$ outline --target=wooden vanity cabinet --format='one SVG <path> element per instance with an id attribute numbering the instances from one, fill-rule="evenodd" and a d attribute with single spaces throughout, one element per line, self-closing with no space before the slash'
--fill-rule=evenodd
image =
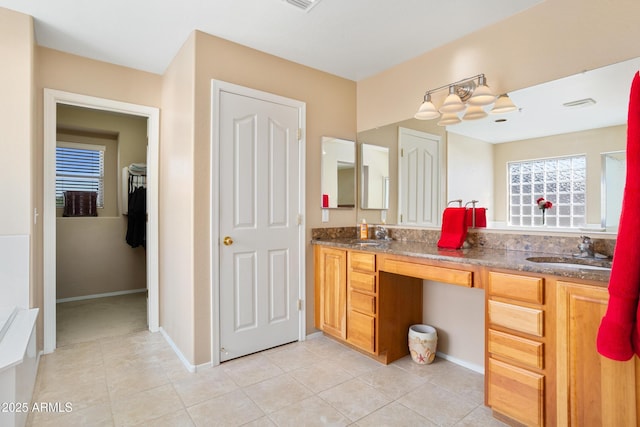
<path id="1" fill-rule="evenodd" d="M 330 335 L 342 339 L 346 339 L 347 333 L 346 308 L 347 250 L 321 246 L 315 246 L 314 250 L 315 264 L 315 327 Z"/>
<path id="2" fill-rule="evenodd" d="M 495 413 L 529 426 L 544 426 L 546 421 L 547 375 L 545 348 L 547 333 L 545 326 L 545 278 L 489 271 L 486 289 L 487 318 L 486 337 L 487 348 L 486 367 L 486 403 Z"/>
<path id="3" fill-rule="evenodd" d="M 377 354 L 376 342 L 378 303 L 376 264 L 376 255 L 372 253 L 350 251 L 348 255 L 347 288 L 347 342 L 367 352 Z"/>
<path id="4" fill-rule="evenodd" d="M 640 421 L 640 361 L 636 355 L 628 362 L 613 361 L 598 354 L 596 347 L 596 340 L 600 322 L 606 311 L 609 296 L 607 288 L 567 282 L 557 281 L 557 362 L 558 396 L 557 425 L 568 426 L 637 426 Z"/>

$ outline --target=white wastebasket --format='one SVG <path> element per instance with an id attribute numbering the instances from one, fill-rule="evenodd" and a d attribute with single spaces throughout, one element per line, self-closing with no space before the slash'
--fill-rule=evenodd
<path id="1" fill-rule="evenodd" d="M 437 343 L 437 334 L 436 329 L 428 325 L 417 324 L 410 326 L 408 334 L 408 343 L 411 356 L 414 362 L 421 364 L 431 364 L 435 358 Z"/>

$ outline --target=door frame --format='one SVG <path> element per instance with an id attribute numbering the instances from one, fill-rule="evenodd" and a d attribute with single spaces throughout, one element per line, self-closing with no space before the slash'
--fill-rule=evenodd
<path id="1" fill-rule="evenodd" d="M 299 173 L 298 240 L 299 259 L 298 298 L 301 303 L 298 310 L 299 322 L 298 341 L 304 341 L 306 334 L 305 280 L 306 274 L 306 267 L 305 224 L 304 217 L 305 208 L 306 168 L 306 103 L 277 95 L 214 79 L 211 82 L 211 166 L 210 170 L 211 194 L 210 218 L 211 250 L 211 346 L 211 362 L 215 366 L 220 365 L 220 262 L 219 203 L 220 194 L 219 190 L 220 180 L 219 172 L 220 158 L 220 140 L 218 131 L 220 127 L 220 96 L 222 92 L 227 92 L 285 105 L 298 109 L 298 124 L 300 131 L 298 136 L 299 152 Z"/>
<path id="2" fill-rule="evenodd" d="M 52 353 L 56 347 L 56 214 L 55 191 L 55 161 L 57 114 L 56 109 L 58 103 L 98 110 L 114 112 L 143 117 L 147 118 L 148 147 L 147 158 L 147 207 L 148 213 L 146 251 L 147 263 L 148 315 L 149 330 L 156 333 L 159 329 L 158 225 L 158 182 L 159 148 L 159 128 L 160 112 L 158 108 L 134 104 L 51 89 L 44 88 L 44 138 L 43 237 L 43 295 L 44 343 L 44 353 Z"/>

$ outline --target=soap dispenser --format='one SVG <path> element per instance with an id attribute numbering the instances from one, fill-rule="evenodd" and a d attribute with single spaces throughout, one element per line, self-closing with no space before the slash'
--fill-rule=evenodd
<path id="1" fill-rule="evenodd" d="M 364 240 L 368 239 L 368 224 L 366 223 L 366 219 L 363 218 L 359 229 L 360 230 L 359 234 L 359 238 L 360 240 Z"/>

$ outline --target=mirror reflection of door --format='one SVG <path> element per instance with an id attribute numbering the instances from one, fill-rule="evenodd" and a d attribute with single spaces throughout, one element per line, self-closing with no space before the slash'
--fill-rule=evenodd
<path id="1" fill-rule="evenodd" d="M 626 172 L 626 151 L 618 151 L 616 152 L 602 153 L 602 179 L 601 183 L 602 187 L 602 204 L 602 227 L 607 231 L 617 232 L 618 228 L 622 205 L 623 193 L 625 184 Z"/>
<path id="2" fill-rule="evenodd" d="M 385 210 L 389 208 L 389 148 L 367 144 L 361 144 L 361 209 L 376 209 Z"/>

